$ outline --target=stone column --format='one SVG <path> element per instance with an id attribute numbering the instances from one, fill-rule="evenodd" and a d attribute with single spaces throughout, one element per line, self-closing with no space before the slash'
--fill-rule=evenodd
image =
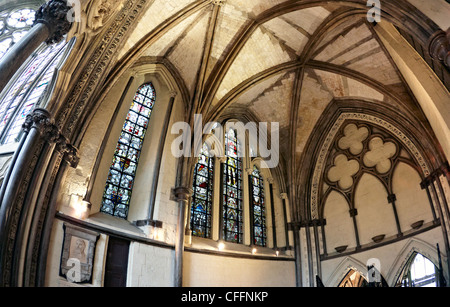
<path id="1" fill-rule="evenodd" d="M 56 143 L 58 148 L 65 148 L 60 151 L 64 158 L 72 167 L 76 167 L 78 160 L 77 149 L 68 143 L 67 139 L 61 135 L 59 128 L 55 125 L 50 113 L 46 109 L 37 108 L 28 116 L 23 126 L 25 133 L 22 140 L 23 145 L 16 154 L 15 164 L 10 166 L 8 180 L 3 183 L 0 198 L 0 286 L 18 286 L 19 263 L 18 259 L 21 254 L 22 243 L 28 230 L 25 224 L 30 214 L 34 214 L 34 208 L 35 202 L 31 202 L 31 193 L 40 189 L 42 177 L 48 162 L 46 155 L 50 154 Z"/>
<path id="2" fill-rule="evenodd" d="M 183 260 L 183 256 L 185 240 L 186 216 L 187 216 L 186 212 L 189 199 L 192 193 L 191 189 L 184 187 L 177 187 L 174 192 L 175 193 L 179 208 L 178 209 L 178 216 L 176 237 L 175 248 L 175 263 L 174 286 L 177 287 L 182 287 L 182 278 Z"/>
<path id="3" fill-rule="evenodd" d="M 51 0 L 40 7 L 36 13 L 34 24 L 30 31 L 4 55 L 0 62 L 0 93 L 1 93 L 9 81 L 21 66 L 43 41 L 49 44 L 58 42 L 62 40 L 64 35 L 68 33 L 72 24 L 67 17 L 72 8 L 68 5 L 65 0 Z"/>
<path id="4" fill-rule="evenodd" d="M 290 223 L 291 229 L 293 230 L 294 236 L 294 241 L 295 261 L 295 265 L 296 283 L 296 287 L 303 287 L 303 283 L 302 262 L 302 253 L 300 235 L 300 223 L 298 222 L 293 222 L 295 223 Z"/>

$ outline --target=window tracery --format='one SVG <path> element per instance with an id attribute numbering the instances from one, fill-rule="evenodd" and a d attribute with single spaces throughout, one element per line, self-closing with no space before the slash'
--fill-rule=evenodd
<path id="1" fill-rule="evenodd" d="M 264 180 L 262 175 L 259 169 L 255 165 L 250 177 L 251 179 L 251 190 L 252 192 L 250 196 L 252 209 L 252 218 L 253 243 L 258 246 L 263 246 L 263 247 L 267 245 L 266 222 L 266 210 L 265 203 L 264 184 Z"/>
<path id="2" fill-rule="evenodd" d="M 108 214 L 122 218 L 127 218 L 128 214 L 132 191 L 142 146 L 156 98 L 155 89 L 151 83 L 145 83 L 136 92 L 125 121 L 114 153 L 103 195 L 101 211 Z"/>
<path id="3" fill-rule="evenodd" d="M 242 184 L 242 160 L 238 154 L 241 150 L 235 130 L 231 129 L 225 134 L 226 157 L 226 161 L 223 165 L 223 239 L 230 242 L 237 243 L 243 243 L 243 227 Z"/>
<path id="4" fill-rule="evenodd" d="M 212 216 L 212 208 L 214 165 L 214 157 L 210 157 L 206 143 L 202 149 L 194 171 L 194 184 L 191 211 L 191 225 L 192 235 L 194 236 L 206 238 L 211 238 Z"/>
<path id="5" fill-rule="evenodd" d="M 50 84 L 56 68 L 62 59 L 65 51 L 70 44 L 64 41 L 53 45 L 42 44 L 30 57 L 19 70 L 0 95 L 0 144 L 8 144 L 16 142 L 19 140 L 21 129 L 26 117 L 32 109 L 41 104 L 45 94 L 49 89 Z M 0 12 L 0 59 L 7 53 L 9 49 L 29 31 L 33 23 L 35 16 L 35 10 L 30 7 L 16 7 Z"/>

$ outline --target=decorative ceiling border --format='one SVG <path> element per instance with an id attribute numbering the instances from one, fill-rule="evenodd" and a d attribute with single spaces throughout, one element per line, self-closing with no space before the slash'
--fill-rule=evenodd
<path id="1" fill-rule="evenodd" d="M 335 139 L 336 135 L 346 120 L 356 120 L 373 124 L 381 127 L 387 130 L 401 142 L 410 152 L 419 166 L 422 170 L 425 177 L 429 176 L 431 172 L 422 154 L 413 142 L 409 139 L 407 135 L 394 125 L 387 121 L 376 116 L 354 112 L 346 113 L 341 114 L 332 127 L 327 135 L 318 155 L 317 161 L 315 165 L 311 187 L 311 213 L 312 219 L 318 219 L 319 216 L 318 211 L 318 202 L 319 198 L 320 182 L 322 174 L 326 165 L 326 161 L 330 147 Z"/>
<path id="2" fill-rule="evenodd" d="M 63 108 L 59 112 L 56 118 L 58 127 L 63 128 L 64 134 L 68 136 L 72 134 L 78 121 L 81 116 L 86 105 L 93 94 L 101 78 L 105 76 L 105 72 L 109 67 L 109 65 L 115 52 L 122 45 L 125 34 L 137 18 L 148 0 L 130 0 L 125 2 L 123 9 L 117 15 L 114 21 L 104 34 L 101 41 L 87 63 L 77 83 L 73 89 Z"/>

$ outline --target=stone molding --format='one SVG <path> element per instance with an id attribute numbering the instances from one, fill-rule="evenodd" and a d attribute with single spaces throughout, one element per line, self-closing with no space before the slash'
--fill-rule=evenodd
<path id="1" fill-rule="evenodd" d="M 316 161 L 311 187 L 311 214 L 313 219 L 317 219 L 319 215 L 318 211 L 319 207 L 319 203 L 320 180 L 325 168 L 329 150 L 332 145 L 337 133 L 346 120 L 356 120 L 373 124 L 373 125 L 382 127 L 398 138 L 401 144 L 405 146 L 410 152 L 425 176 L 427 176 L 431 173 L 425 159 L 414 143 L 398 128 L 385 120 L 372 115 L 360 113 L 343 113 L 335 122 L 322 145 Z"/>
<path id="2" fill-rule="evenodd" d="M 36 11 L 35 20 L 33 26 L 39 23 L 45 24 L 49 31 L 49 35 L 46 41 L 47 44 L 51 44 L 60 42 L 63 38 L 70 30 L 72 23 L 69 19 L 69 13 L 72 9 L 65 0 L 52 0 L 46 3 L 45 3 Z"/>
<path id="3" fill-rule="evenodd" d="M 447 32 L 439 31 L 432 35 L 429 41 L 428 47 L 428 51 L 431 57 L 441 62 L 448 68 L 450 68 L 450 27 Z"/>
<path id="4" fill-rule="evenodd" d="M 55 150 L 63 155 L 63 159 L 73 167 L 77 167 L 79 160 L 78 149 L 72 145 L 66 137 L 62 135 L 60 129 L 55 125 L 54 121 L 51 117 L 51 114 L 45 109 L 39 108 L 35 108 L 31 114 L 28 114 L 22 127 L 28 133 L 33 127 L 38 130 L 40 135 L 47 143 L 52 144 L 56 144 Z"/>

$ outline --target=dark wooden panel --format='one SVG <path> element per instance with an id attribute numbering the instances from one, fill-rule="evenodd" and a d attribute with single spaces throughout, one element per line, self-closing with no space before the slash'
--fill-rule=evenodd
<path id="1" fill-rule="evenodd" d="M 125 240 L 119 239 L 114 237 L 110 237 L 108 244 L 107 254 L 105 270 L 104 285 L 106 287 L 125 287 L 126 285 L 127 274 L 128 264 L 129 248 L 130 242 Z"/>

